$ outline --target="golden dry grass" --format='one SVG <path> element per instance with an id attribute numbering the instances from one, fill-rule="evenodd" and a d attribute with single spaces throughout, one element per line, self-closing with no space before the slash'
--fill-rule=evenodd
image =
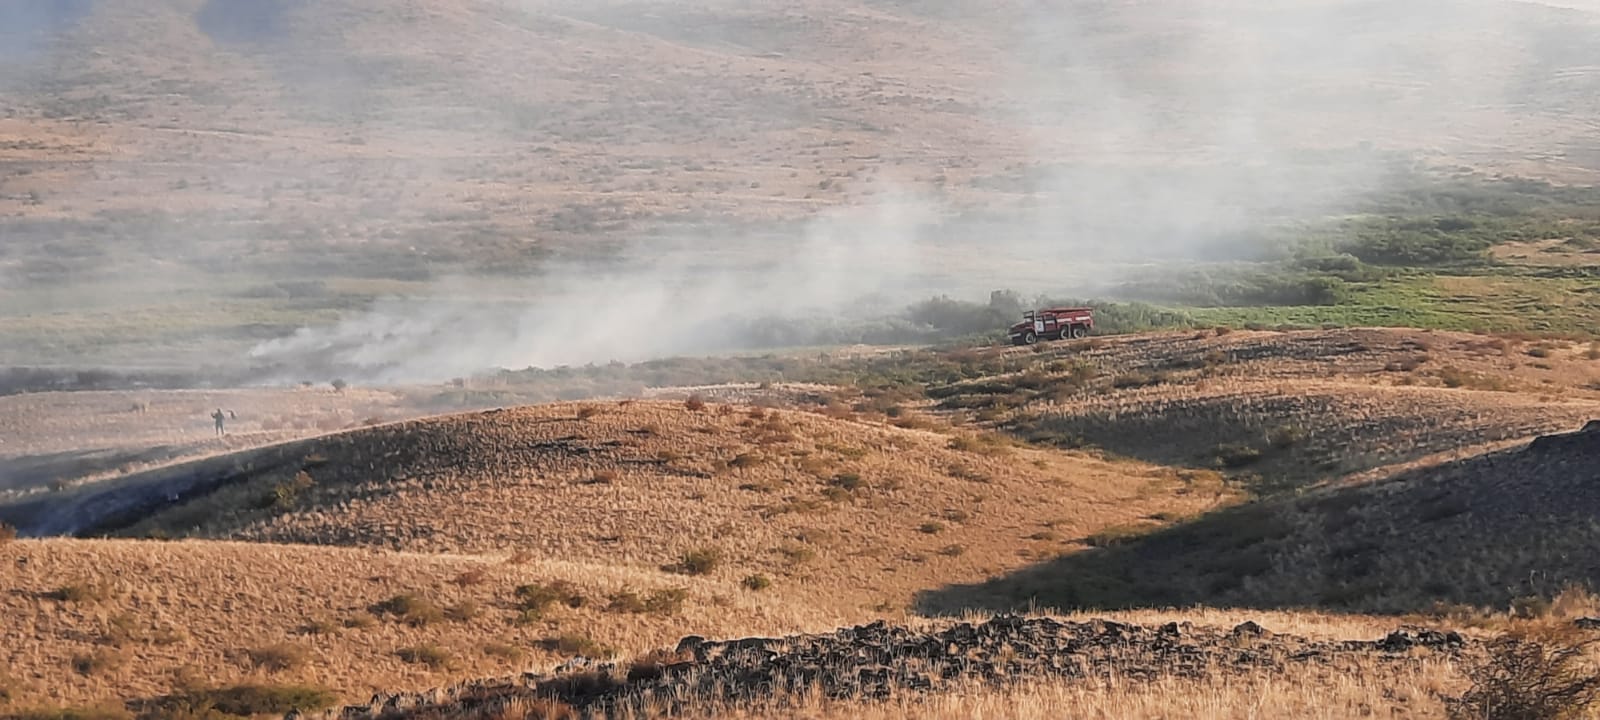
<path id="1" fill-rule="evenodd" d="M 753 593 L 728 580 L 674 576 L 654 570 L 540 559 L 507 563 L 507 558 L 404 554 L 368 550 L 261 545 L 248 543 L 25 540 L 0 546 L 0 615 L 0 667 L 6 668 L 11 708 L 45 704 L 85 705 L 155 696 L 172 690 L 179 672 L 217 684 L 252 682 L 324 685 L 353 700 L 378 690 L 430 687 L 451 678 L 498 675 L 551 664 L 564 657 L 556 642 L 563 634 L 624 652 L 670 645 L 685 634 L 739 635 L 827 630 L 845 620 L 839 614 L 798 602 L 787 592 Z M 520 585 L 567 581 L 588 601 L 582 608 L 552 607 L 540 618 L 520 620 L 514 589 Z M 682 587 L 688 595 L 677 612 L 633 613 L 607 609 L 609 596 L 625 592 L 641 594 Z M 445 611 L 445 616 L 419 626 L 371 611 L 371 606 L 408 593 Z M 447 668 L 406 662 L 398 652 L 420 646 L 437 646 L 449 656 Z M 117 660 L 83 674 L 72 667 L 79 656 Z M 63 601 L 52 596 L 65 587 L 93 589 L 87 596 Z M 471 620 L 450 619 L 449 610 L 477 604 Z M 275 658 L 297 657 L 286 669 L 272 671 Z M 481 573 L 478 583 L 457 584 L 464 573 Z"/>
<path id="2" fill-rule="evenodd" d="M 1163 468 L 1015 446 L 998 437 L 916 431 L 789 410 L 769 410 L 713 404 L 694 412 L 681 401 L 629 401 L 539 406 L 434 418 L 361 430 L 293 446 L 305 462 L 258 473 L 206 497 L 157 514 L 123 531 L 289 543 L 390 547 L 422 552 L 532 553 L 535 557 L 653 569 L 679 566 L 690 552 L 711 551 L 720 559 L 705 574 L 732 583 L 757 573 L 771 578 L 777 590 L 837 611 L 901 612 L 930 579 L 976 579 L 1068 551 L 1104 527 L 1137 522 L 1156 513 L 1187 516 L 1230 502 L 1236 493 L 1214 479 L 1190 482 Z"/>

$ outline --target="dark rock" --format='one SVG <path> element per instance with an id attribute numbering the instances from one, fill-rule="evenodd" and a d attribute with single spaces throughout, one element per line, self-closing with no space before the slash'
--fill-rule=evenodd
<path id="1" fill-rule="evenodd" d="M 1230 634 L 1234 638 L 1243 637 L 1262 637 L 1269 636 L 1271 633 L 1258 624 L 1253 621 L 1246 621 L 1233 628 Z"/>
<path id="2" fill-rule="evenodd" d="M 347 708 L 339 717 L 355 720 L 449 716 L 493 716 L 520 699 L 548 698 L 572 705 L 582 717 L 629 716 L 648 706 L 673 714 L 701 703 L 732 702 L 816 691 L 829 698 L 882 699 L 901 693 L 939 690 L 948 684 L 975 681 L 1003 684 L 1025 678 L 1107 676 L 1146 680 L 1175 676 L 1202 677 L 1209 673 L 1253 673 L 1294 663 L 1334 665 L 1364 655 L 1421 648 L 1451 652 L 1466 642 L 1459 634 L 1407 627 L 1376 641 L 1321 642 L 1272 633 L 1249 621 L 1227 632 L 1172 622 L 1159 628 L 1105 621 L 1074 623 L 1003 615 L 981 624 L 959 623 L 935 631 L 918 631 L 878 622 L 822 635 L 711 641 L 694 635 L 679 641 L 677 652 L 697 658 L 641 672 L 637 667 L 587 661 L 566 664 L 547 675 L 525 674 L 497 681 L 475 682 L 421 694 L 374 697 L 372 704 Z"/>
<path id="3" fill-rule="evenodd" d="M 1600 630 L 1600 617 L 1583 617 L 1575 620 L 1574 625 L 1580 629 L 1593 630 Z M 1594 421 L 1591 425 L 1597 424 Z"/>

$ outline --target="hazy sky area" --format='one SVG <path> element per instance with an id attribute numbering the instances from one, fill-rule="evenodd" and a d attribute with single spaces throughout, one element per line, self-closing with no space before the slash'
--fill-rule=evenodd
<path id="1" fill-rule="evenodd" d="M 219 362 L 275 364 L 285 379 L 326 367 L 369 368 L 370 379 L 436 381 L 488 367 L 598 363 L 744 347 L 752 317 L 809 328 L 820 319 L 896 314 L 906 302 L 942 293 L 979 301 L 1000 286 L 1061 296 L 1097 293 L 1167 258 L 1217 259 L 1211 249 L 1242 233 L 1328 213 L 1386 181 L 1398 164 L 1508 167 L 1532 159 L 1575 172 L 1596 93 L 1588 66 L 1600 48 L 1588 13 L 1515 2 L 913 2 L 829 0 L 783 7 L 751 2 L 406 2 L 255 0 L 80 0 L 0 3 L 0 81 L 9 111 L 0 139 L 35 131 L 52 160 L 0 185 L 0 291 L 15 292 L 14 307 L 109 314 L 148 306 L 174 341 L 218 349 Z M 314 307 L 298 295 L 264 308 L 281 285 L 313 278 L 361 300 Z M 170 328 L 164 302 L 202 304 L 193 329 Z M 209 341 L 206 327 L 231 328 L 228 343 Z M 50 291 L 52 272 L 72 291 Z"/>

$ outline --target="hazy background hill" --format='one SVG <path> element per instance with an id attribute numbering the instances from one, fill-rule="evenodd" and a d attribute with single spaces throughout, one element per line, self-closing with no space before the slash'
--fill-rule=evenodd
<path id="1" fill-rule="evenodd" d="M 1349 212 L 1357 198 L 1425 166 L 1588 182 L 1600 168 L 1595 148 L 1600 21 L 1590 11 L 1516 2 L 932 2 L 828 0 L 782 5 L 734 2 L 79 0 L 9 4 L 0 13 L 0 237 L 0 362 L 185 366 L 275 361 L 306 369 L 328 358 L 364 366 L 453 348 L 407 375 L 432 379 L 486 365 L 582 363 L 718 349 L 723 315 L 756 303 L 786 312 L 880 312 L 934 293 L 980 296 L 996 286 L 1080 296 L 1143 272 L 1132 265 L 1179 256 L 1212 260 L 1217 243 L 1299 219 Z M 650 332 L 598 318 L 636 317 Z"/>

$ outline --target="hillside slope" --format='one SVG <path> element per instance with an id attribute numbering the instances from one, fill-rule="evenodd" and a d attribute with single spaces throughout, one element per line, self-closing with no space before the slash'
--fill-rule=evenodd
<path id="1" fill-rule="evenodd" d="M 1088 608 L 1207 605 L 1266 608 L 1310 606 L 1385 613 L 1453 611 L 1462 606 L 1499 610 L 1518 605 L 1531 612 L 1569 585 L 1593 587 L 1600 583 L 1600 566 L 1590 550 L 1600 537 L 1593 519 L 1600 511 L 1600 422 L 1590 422 L 1582 431 L 1540 438 L 1523 447 L 1411 470 L 1385 479 L 1239 506 L 1109 547 L 1062 558 L 986 583 L 950 587 L 922 594 L 923 607 L 937 611 L 1028 606 Z"/>
<path id="2" fill-rule="evenodd" d="M 730 582 L 761 574 L 788 595 L 843 613 L 903 608 L 930 577 L 973 580 L 1081 545 L 1104 527 L 1192 515 L 1231 501 L 1237 493 L 1218 479 L 1129 462 L 1108 462 L 1084 454 L 1028 449 L 991 435 L 910 430 L 799 411 L 655 401 L 525 407 L 396 423 L 167 468 L 85 488 L 75 500 L 49 498 L 50 509 L 8 508 L 25 533 L 59 532 L 90 511 L 103 514 L 85 530 L 130 536 L 192 537 L 473 554 L 528 552 L 538 558 L 703 574 Z"/>
<path id="3" fill-rule="evenodd" d="M 0 611 L 0 712 L 43 704 L 82 706 L 154 698 L 194 680 L 214 687 L 245 683 L 324 686 L 351 700 L 391 687 L 432 687 L 451 677 L 500 675 L 551 664 L 576 654 L 602 655 L 668 645 L 689 633 L 743 634 L 825 630 L 846 621 L 839 616 L 792 601 L 782 592 L 756 593 L 727 580 L 673 576 L 658 571 L 522 556 L 466 557 L 240 543 L 31 540 L 0 545 Z M 531 613 L 523 586 L 547 587 L 558 596 Z M 438 650 L 425 661 L 404 653 L 409 647 Z M 666 598 L 645 609 L 641 604 L 651 597 Z"/>

